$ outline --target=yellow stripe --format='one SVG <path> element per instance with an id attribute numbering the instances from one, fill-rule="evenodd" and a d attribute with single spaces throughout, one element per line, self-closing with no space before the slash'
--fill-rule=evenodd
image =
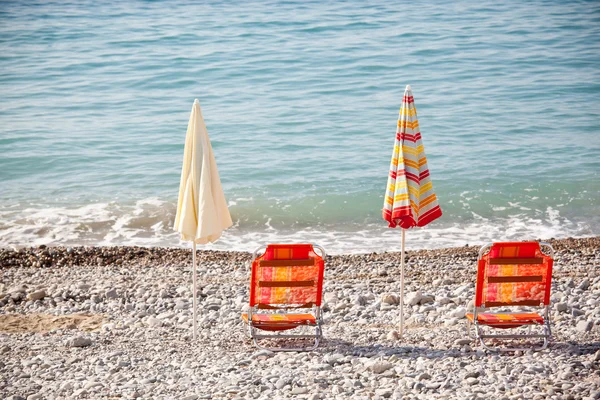
<path id="1" fill-rule="evenodd" d="M 409 193 L 413 196 L 417 198 L 419 197 L 419 189 L 413 186 L 410 186 L 408 189 Z"/>
<path id="2" fill-rule="evenodd" d="M 428 205 L 437 201 L 437 198 L 435 194 L 432 194 L 420 202 L 421 203 L 420 206 L 422 208 L 426 207 Z"/>
<path id="3" fill-rule="evenodd" d="M 416 161 L 409 160 L 405 160 L 404 165 L 407 167 L 413 168 L 418 170 L 419 168 L 419 166 Z"/>
<path id="4" fill-rule="evenodd" d="M 408 145 L 405 145 L 401 147 L 404 154 L 411 155 L 417 158 L 418 152 L 417 154 L 417 149 Z"/>
<path id="5" fill-rule="evenodd" d="M 419 123 L 418 120 L 410 121 L 402 120 L 398 120 L 397 127 L 402 128 L 402 127 L 406 127 L 408 129 L 414 130 L 419 127 Z"/>
<path id="6" fill-rule="evenodd" d="M 406 108 L 405 106 L 401 106 L 399 113 L 402 115 L 403 114 L 405 114 L 412 117 L 416 115 L 416 108 L 412 107 L 410 107 Z"/>
<path id="7" fill-rule="evenodd" d="M 421 186 L 419 195 L 421 195 L 432 189 L 432 182 L 427 182 L 427 183 L 422 186 Z"/>
<path id="8" fill-rule="evenodd" d="M 408 200 L 409 198 L 408 194 L 397 194 L 394 198 L 394 202 L 398 202 Z"/>

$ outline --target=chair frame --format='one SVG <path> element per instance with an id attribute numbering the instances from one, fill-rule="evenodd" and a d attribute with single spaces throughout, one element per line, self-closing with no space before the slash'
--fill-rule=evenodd
<path id="1" fill-rule="evenodd" d="M 531 329 L 532 325 L 540 325 L 533 322 L 526 323 L 516 321 L 512 323 L 507 322 L 506 329 L 528 326 L 528 334 L 489 334 L 484 332 L 483 326 L 487 326 L 493 328 L 493 326 L 480 322 L 478 316 L 487 307 L 483 302 L 479 308 L 476 303 L 473 308 L 473 321 L 467 319 L 469 338 L 476 340 L 478 339 L 483 347 L 491 351 L 524 351 L 531 350 L 538 351 L 546 349 L 552 339 L 552 333 L 550 323 L 550 302 L 549 299 L 546 305 L 542 301 L 539 306 L 543 308 L 543 321 L 541 333 L 531 333 Z M 485 343 L 485 339 L 543 339 L 542 343 L 538 346 L 528 347 L 492 347 Z M 550 243 L 544 242 L 538 242 L 542 253 L 547 256 L 553 261 L 554 257 L 554 250 Z M 477 262 L 478 266 L 478 280 L 479 278 L 479 263 L 482 258 L 489 253 L 494 243 L 488 243 L 480 249 Z M 501 312 L 500 314 L 520 314 L 516 312 Z M 475 327 L 475 336 L 472 336 L 471 325 Z M 550 275 L 547 285 L 551 285 L 552 276 Z M 547 248 L 547 253 L 543 251 L 543 247 Z M 501 307 L 511 307 L 509 304 Z M 497 329 L 503 327 L 495 327 Z"/>
<path id="2" fill-rule="evenodd" d="M 286 328 L 281 330 L 289 330 L 304 326 L 314 328 L 315 334 L 301 334 L 279 333 L 269 334 L 259 333 L 259 331 L 264 332 L 258 324 L 255 324 L 252 317 L 256 314 L 262 314 L 259 310 L 266 308 L 255 305 L 249 308 L 247 312 L 247 328 L 245 331 L 247 337 L 252 339 L 256 347 L 260 349 L 272 351 L 286 351 L 290 352 L 299 351 L 310 351 L 314 350 L 318 347 L 323 336 L 322 330 L 323 320 L 321 302 L 319 300 L 318 305 L 312 304 L 311 311 L 315 319 L 314 323 L 307 320 L 298 322 L 291 322 L 288 324 L 297 326 Z M 262 340 L 276 340 L 279 339 L 313 339 L 312 345 L 304 347 L 270 347 L 264 346 L 259 342 Z M 253 253 L 253 257 L 249 264 L 250 273 L 252 276 L 252 266 L 254 262 L 258 257 L 263 255 L 269 245 L 264 245 L 257 248 Z M 302 306 L 282 307 L 267 307 L 266 309 L 283 311 L 278 314 L 286 314 L 286 311 L 291 311 L 303 308 Z M 323 261 L 326 259 L 326 253 L 323 247 L 312 243 L 313 250 L 320 250 Z M 250 278 L 251 285 L 253 284 L 251 276 Z M 321 290 L 321 300 L 322 298 L 322 288 Z"/>

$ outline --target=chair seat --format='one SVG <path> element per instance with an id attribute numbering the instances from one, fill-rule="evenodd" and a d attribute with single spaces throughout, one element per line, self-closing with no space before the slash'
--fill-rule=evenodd
<path id="1" fill-rule="evenodd" d="M 517 327 L 523 325 L 540 325 L 544 324 L 544 318 L 536 313 L 479 313 L 477 316 L 477 321 L 479 324 L 497 327 L 500 328 L 508 328 Z M 471 313 L 467 313 L 465 317 L 474 323 L 474 315 Z"/>
<path id="2" fill-rule="evenodd" d="M 273 330 L 271 331 L 292 329 L 302 325 L 316 325 L 317 321 L 314 315 L 306 313 L 302 314 L 257 314 L 252 314 L 252 324 L 257 328 L 265 330 Z M 242 313 L 242 319 L 248 324 L 248 314 Z"/>

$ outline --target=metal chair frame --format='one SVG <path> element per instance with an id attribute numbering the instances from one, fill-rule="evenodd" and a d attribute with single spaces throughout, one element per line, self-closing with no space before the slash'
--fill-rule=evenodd
<path id="1" fill-rule="evenodd" d="M 300 323 L 296 323 L 297 327 L 288 328 L 284 330 L 296 329 L 304 326 L 315 329 L 315 334 L 296 334 L 282 333 L 266 334 L 258 333 L 258 331 L 265 332 L 258 325 L 254 323 L 252 318 L 253 314 L 265 314 L 260 312 L 258 305 L 249 308 L 247 312 L 247 328 L 245 331 L 247 337 L 252 339 L 256 347 L 260 349 L 272 351 L 310 351 L 314 350 L 318 347 L 323 336 L 322 330 L 323 320 L 321 306 L 313 305 L 311 309 L 312 314 L 315 318 L 315 324 L 305 320 Z M 264 346 L 258 341 L 265 340 L 277 340 L 280 339 L 314 339 L 313 344 L 305 347 L 270 347 Z M 302 308 L 298 306 L 290 305 L 289 306 L 277 307 L 274 308 L 277 314 L 285 314 L 283 311 L 297 310 Z M 259 246 L 253 253 L 253 257 L 249 264 L 251 273 L 252 264 L 258 257 L 264 253 L 259 254 L 262 249 L 266 250 L 267 246 Z M 311 244 L 313 247 L 321 252 L 321 258 L 324 260 L 326 256 L 325 250 L 320 245 Z M 289 322 L 289 325 L 294 325 L 294 322 Z"/>
<path id="2" fill-rule="evenodd" d="M 474 306 L 473 311 L 473 323 L 467 318 L 467 326 L 469 338 L 476 340 L 478 339 L 483 347 L 491 351 L 522 351 L 531 350 L 538 351 L 546 349 L 552 339 L 552 333 L 550 323 L 550 313 L 549 311 L 550 305 L 541 303 L 539 307 L 543 307 L 543 316 L 544 322 L 543 324 L 515 322 L 513 328 L 528 327 L 528 334 L 491 334 L 485 333 L 483 326 L 488 324 L 479 323 L 478 314 L 486 309 L 485 303 L 480 307 Z M 533 339 L 543 339 L 542 343 L 538 346 L 530 347 L 491 347 L 484 341 L 487 339 L 514 339 L 518 340 Z M 554 259 L 554 249 L 548 242 L 539 242 L 541 252 Z M 486 253 L 490 250 L 494 243 L 489 243 L 480 248 L 478 259 L 478 269 L 479 267 L 479 262 Z M 532 326 L 542 326 L 542 333 L 531 333 Z M 472 335 L 471 330 L 472 324 L 475 329 L 475 336 Z M 543 245 L 548 248 L 548 254 L 542 250 Z M 516 314 L 518 313 L 502 312 L 502 314 Z"/>

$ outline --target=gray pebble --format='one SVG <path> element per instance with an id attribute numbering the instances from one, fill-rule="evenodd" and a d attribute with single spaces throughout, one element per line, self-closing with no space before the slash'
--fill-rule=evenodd
<path id="1" fill-rule="evenodd" d="M 66 344 L 69 347 L 77 347 L 75 348 L 82 347 L 87 347 L 91 345 L 93 341 L 89 338 L 81 336 L 77 336 L 77 337 L 72 338 L 67 341 Z"/>

